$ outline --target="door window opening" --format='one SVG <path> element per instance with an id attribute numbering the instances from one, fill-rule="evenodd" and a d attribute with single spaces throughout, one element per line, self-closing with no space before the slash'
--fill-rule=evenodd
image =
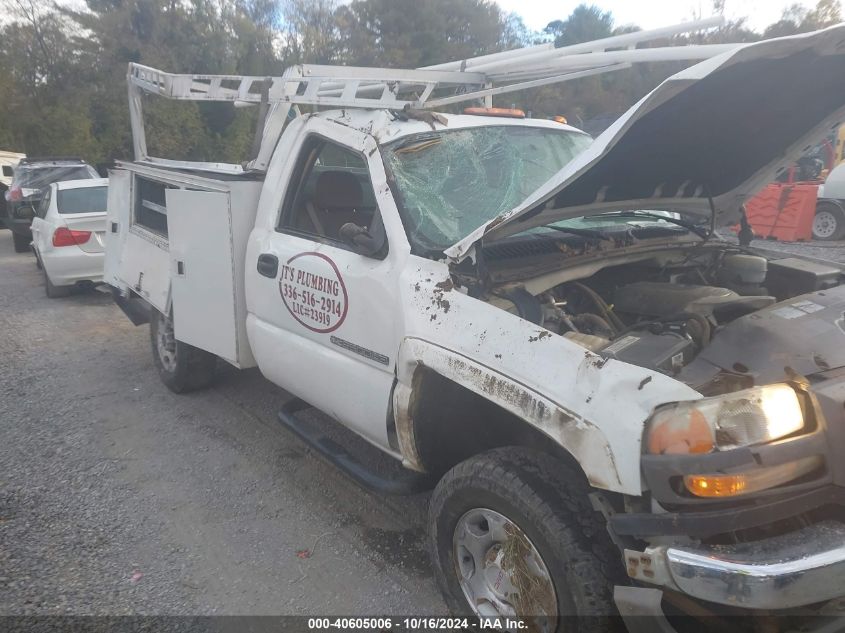
<path id="1" fill-rule="evenodd" d="M 283 205 L 278 230 L 325 242 L 346 250 L 352 250 L 340 237 L 340 229 L 344 224 L 351 223 L 363 228 L 373 234 L 384 234 L 368 169 L 363 156 L 319 137 L 314 137 L 306 141 L 300 155 L 290 189 Z"/>

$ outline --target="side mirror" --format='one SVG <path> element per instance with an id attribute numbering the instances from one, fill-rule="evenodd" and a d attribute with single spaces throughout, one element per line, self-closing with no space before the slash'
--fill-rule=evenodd
<path id="1" fill-rule="evenodd" d="M 343 242 L 349 245 L 357 253 L 369 257 L 373 257 L 379 254 L 382 249 L 384 243 L 384 239 L 373 236 L 367 229 L 356 224 L 352 223 L 346 223 L 339 229 L 339 236 Z"/>
<path id="2" fill-rule="evenodd" d="M 8 165 L 3 165 L 2 168 L 2 173 L 4 177 L 12 177 L 13 175 L 13 170 L 12 166 Z"/>

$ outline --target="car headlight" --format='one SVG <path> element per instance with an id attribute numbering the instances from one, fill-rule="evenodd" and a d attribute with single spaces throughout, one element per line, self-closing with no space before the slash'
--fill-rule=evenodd
<path id="1" fill-rule="evenodd" d="M 787 384 L 775 384 L 752 388 L 724 395 L 668 405 L 658 408 L 647 424 L 645 450 L 650 454 L 699 454 L 767 443 L 790 435 L 804 428 L 805 424 L 801 403 L 795 390 Z"/>

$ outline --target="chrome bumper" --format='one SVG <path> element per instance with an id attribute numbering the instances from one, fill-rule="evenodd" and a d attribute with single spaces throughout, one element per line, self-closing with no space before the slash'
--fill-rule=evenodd
<path id="1" fill-rule="evenodd" d="M 787 609 L 827 601 L 845 595 L 845 525 L 835 522 L 824 522 L 785 535 L 753 542 L 722 546 L 659 546 L 647 548 L 644 552 L 625 550 L 625 560 L 629 575 L 636 580 L 667 587 L 701 600 L 751 609 Z"/>

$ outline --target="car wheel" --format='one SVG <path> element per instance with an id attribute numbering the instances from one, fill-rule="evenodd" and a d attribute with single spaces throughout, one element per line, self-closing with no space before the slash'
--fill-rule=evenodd
<path id="1" fill-rule="evenodd" d="M 561 617 L 579 615 L 577 631 L 612 631 L 618 622 L 612 596 L 614 584 L 625 583 L 621 555 L 609 540 L 603 517 L 592 508 L 588 498 L 589 488 L 581 475 L 547 454 L 514 446 L 478 455 L 454 467 L 441 479 L 432 496 L 429 516 L 430 552 L 439 584 L 448 605 L 455 612 L 487 617 L 519 617 L 529 620 L 529 629 L 555 632 L 571 626 L 575 619 Z"/>
<path id="2" fill-rule="evenodd" d="M 150 334 L 154 363 L 161 379 L 170 390 L 176 393 L 183 393 L 203 388 L 211 384 L 214 379 L 217 357 L 210 353 L 175 339 L 172 317 L 154 310 L 150 323 Z"/>
<path id="3" fill-rule="evenodd" d="M 820 202 L 817 206 L 812 226 L 812 237 L 817 240 L 830 241 L 842 240 L 845 235 L 845 214 L 841 208 L 836 204 L 831 202 Z"/>
<path id="4" fill-rule="evenodd" d="M 32 238 L 12 232 L 13 238 L 14 249 L 16 253 L 22 253 L 30 251 L 30 244 Z"/>
<path id="5" fill-rule="evenodd" d="M 45 269 L 43 270 L 45 285 L 46 296 L 49 298 L 60 298 L 69 296 L 72 292 L 73 286 L 57 286 L 52 283 Z"/>

